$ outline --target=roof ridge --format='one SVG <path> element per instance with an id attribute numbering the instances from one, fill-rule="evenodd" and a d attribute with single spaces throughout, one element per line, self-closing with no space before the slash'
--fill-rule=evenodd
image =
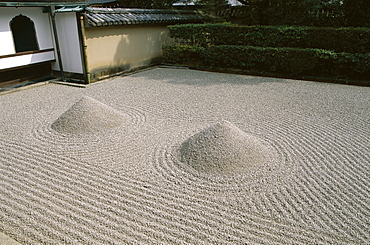
<path id="1" fill-rule="evenodd" d="M 113 8 L 93 7 L 88 7 L 87 6 L 86 11 L 93 13 L 135 13 L 139 14 L 144 13 L 151 13 L 170 14 L 196 14 L 197 12 L 193 10 L 184 10 L 164 9 L 149 9 L 129 8 Z"/>
<path id="2" fill-rule="evenodd" d="M 168 10 L 148 9 L 137 9 L 115 8 L 101 8 L 87 7 L 84 13 L 85 17 L 86 15 L 88 25 L 91 27 L 108 26 L 128 25 L 137 24 L 171 24 L 203 22 L 207 19 L 207 16 L 201 14 L 195 11 Z"/>

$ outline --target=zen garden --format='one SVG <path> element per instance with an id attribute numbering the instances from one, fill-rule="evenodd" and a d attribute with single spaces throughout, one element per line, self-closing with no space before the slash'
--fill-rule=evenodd
<path id="1" fill-rule="evenodd" d="M 370 0 L 179 0 L 109 0 L 21 1 L 7 0 L 0 4 L 0 244 L 12 245 L 27 244 L 290 244 L 370 244 Z"/>

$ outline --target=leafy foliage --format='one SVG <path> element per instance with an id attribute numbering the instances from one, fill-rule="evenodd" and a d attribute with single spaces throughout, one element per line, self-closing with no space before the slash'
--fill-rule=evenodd
<path id="1" fill-rule="evenodd" d="M 200 0 L 196 1 L 198 3 L 196 4 L 201 4 L 211 6 L 218 6 L 225 5 L 229 2 L 226 0 Z"/>
<path id="2" fill-rule="evenodd" d="M 260 47 L 228 45 L 217 45 L 206 48 L 183 45 L 181 46 L 169 45 L 164 47 L 166 60 L 173 63 L 185 65 L 206 65 L 213 68 L 234 68 L 246 71 L 271 72 L 294 76 L 298 75 L 330 77 L 341 79 L 349 79 L 368 80 L 370 77 L 370 53 L 362 54 L 338 53 L 331 51 L 319 49 L 283 48 Z"/>
<path id="3" fill-rule="evenodd" d="M 166 62 L 178 64 L 188 64 L 199 65 L 203 62 L 203 58 L 200 57 L 200 54 L 204 51 L 203 47 L 190 46 L 184 45 L 164 45 L 163 47 L 163 51 L 164 55 L 166 58 Z"/>
<path id="4" fill-rule="evenodd" d="M 238 15 L 237 17 L 231 15 L 227 16 L 227 13 L 231 13 L 233 11 L 220 11 L 219 15 L 228 21 L 245 25 L 293 25 L 316 26 L 320 27 L 327 26 L 337 27 L 341 26 L 364 27 L 370 27 L 370 0 L 250 0 L 248 1 L 242 1 L 245 5 L 237 11 Z"/>
<path id="5" fill-rule="evenodd" d="M 172 0 L 128 0 L 119 0 L 117 1 L 120 7 L 125 8 L 142 8 L 146 9 L 151 8 L 168 8 L 172 6 L 172 4 L 176 1 Z"/>
<path id="6" fill-rule="evenodd" d="M 347 20 L 347 24 L 350 26 L 370 26 L 370 1 L 368 0 L 345 0 L 343 5 L 345 13 L 345 16 Z"/>
<path id="7" fill-rule="evenodd" d="M 170 35 L 178 45 L 172 45 L 164 47 L 166 61 L 181 64 L 206 66 L 216 68 L 228 68 L 246 71 L 270 72 L 296 76 L 318 76 L 345 79 L 370 80 L 370 28 L 362 27 L 343 27 L 339 28 L 327 27 L 287 26 L 241 26 L 233 24 L 187 24 L 181 25 L 169 26 Z M 257 12 L 268 17 L 268 22 L 272 22 L 276 17 L 276 23 L 291 24 L 313 23 L 319 20 L 312 17 L 315 12 L 314 6 L 318 10 L 324 6 L 337 7 L 335 11 L 330 12 L 333 16 L 326 16 L 332 21 L 334 15 L 344 22 L 349 23 L 352 15 L 353 26 L 364 25 L 364 21 L 355 23 L 355 14 L 360 12 L 364 16 L 368 16 L 369 8 L 360 11 L 359 6 L 366 7 L 370 2 L 364 2 L 357 0 L 358 6 L 351 5 L 348 0 L 250 0 L 259 8 Z M 347 8 L 344 15 L 343 6 Z M 319 21 L 325 20 L 321 16 Z"/>
<path id="8" fill-rule="evenodd" d="M 265 12 L 269 19 L 268 22 L 269 25 L 306 25 L 304 24 L 312 22 L 313 15 L 310 14 L 313 12 L 319 7 L 321 0 L 270 0 Z"/>
<path id="9" fill-rule="evenodd" d="M 305 75 L 366 80 L 370 79 L 370 28 L 322 28 L 278 26 L 240 26 L 228 24 L 187 24 L 183 25 L 170 26 L 170 35 L 179 45 L 172 45 L 164 47 L 165 55 L 167 62 L 181 64 L 207 66 L 218 68 L 234 68 L 249 71 L 271 72 L 292 75 Z"/>
<path id="10" fill-rule="evenodd" d="M 370 28 L 322 28 L 308 27 L 270 26 L 242 26 L 227 24 L 187 24 L 181 25 L 169 26 L 170 36 L 176 39 L 179 44 L 192 45 L 207 47 L 213 45 L 238 45 L 268 47 L 282 47 L 305 48 L 313 48 L 333 50 L 337 52 L 359 53 L 370 52 Z"/>

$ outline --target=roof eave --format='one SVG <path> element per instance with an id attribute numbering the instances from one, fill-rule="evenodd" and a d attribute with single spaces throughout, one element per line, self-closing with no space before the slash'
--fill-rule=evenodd
<path id="1" fill-rule="evenodd" d="M 36 7 L 55 6 L 86 6 L 90 5 L 88 3 L 76 2 L 60 3 L 62 2 L 0 2 L 0 6 L 5 7 Z"/>
<path id="2" fill-rule="evenodd" d="M 102 4 L 116 1 L 114 0 L 87 0 L 83 1 L 75 1 L 77 2 L 69 1 L 54 1 L 56 2 L 50 1 L 51 2 L 45 1 L 36 2 L 16 1 L 0 2 L 0 6 L 4 7 L 35 7 L 56 6 L 61 6 L 59 7 L 68 6 L 81 6 L 86 7 L 92 4 Z"/>

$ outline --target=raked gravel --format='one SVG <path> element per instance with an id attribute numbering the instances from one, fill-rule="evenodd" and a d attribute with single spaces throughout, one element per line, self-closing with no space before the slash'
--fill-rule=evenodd
<path id="1" fill-rule="evenodd" d="M 51 84 L 0 95 L 0 232 L 22 244 L 370 244 L 370 87 L 365 87 L 207 72 L 185 69 L 156 68 L 125 76 L 108 79 L 103 82 L 83 88 Z"/>

